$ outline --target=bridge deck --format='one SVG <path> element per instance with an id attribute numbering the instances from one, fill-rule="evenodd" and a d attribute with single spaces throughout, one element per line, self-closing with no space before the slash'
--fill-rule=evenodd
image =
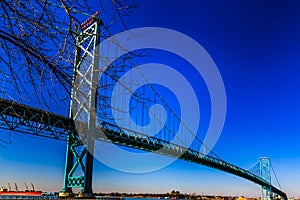
<path id="1" fill-rule="evenodd" d="M 174 144 L 155 138 L 149 137 L 145 135 L 138 133 L 128 134 L 129 130 L 123 131 L 118 127 L 114 127 L 114 125 L 103 123 L 103 128 L 102 129 L 110 140 L 112 142 L 119 145 L 126 146 L 130 146 L 133 148 L 139 149 L 147 151 L 156 151 L 160 154 L 177 158 L 181 154 L 180 159 L 214 168 L 219 170 L 233 174 L 246 179 L 260 185 L 264 187 L 271 187 L 271 191 L 282 197 L 283 199 L 287 199 L 286 194 L 275 187 L 271 185 L 260 177 L 246 170 L 222 160 L 213 157 L 208 155 L 204 155 L 194 150 L 185 148 L 178 145 Z M 123 136 L 126 134 L 127 138 Z M 160 152 L 156 150 L 161 149 Z"/>
<path id="2" fill-rule="evenodd" d="M 108 123 L 103 123 L 98 128 L 96 136 L 98 140 L 101 140 L 119 145 L 130 147 L 146 151 L 155 151 L 160 154 L 172 157 L 179 157 L 180 159 L 214 168 L 226 172 L 233 174 L 251 181 L 264 187 L 270 187 L 272 192 L 287 200 L 286 194 L 258 176 L 244 169 L 214 157 L 202 154 L 194 150 L 185 148 L 175 144 L 170 143 L 166 141 L 129 130 L 123 129 Z M 1 128 L 49 138 L 66 141 L 69 133 L 76 134 L 74 123 L 69 118 L 20 104 L 4 99 L 0 99 L 0 122 Z M 106 135 L 100 134 L 104 132 Z"/>

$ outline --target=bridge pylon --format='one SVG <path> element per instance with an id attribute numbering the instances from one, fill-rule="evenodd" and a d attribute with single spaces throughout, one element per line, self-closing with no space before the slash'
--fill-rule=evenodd
<path id="1" fill-rule="evenodd" d="M 74 197 L 74 194 L 71 188 L 82 188 L 78 195 L 79 198 L 94 198 L 92 187 L 93 159 L 94 143 L 94 139 L 96 123 L 95 110 L 96 112 L 96 99 L 98 79 L 99 56 L 100 28 L 102 22 L 98 17 L 96 12 L 94 15 L 81 25 L 82 31 L 77 35 L 73 80 L 73 86 L 71 95 L 70 112 L 69 117 L 74 120 L 76 126 L 76 130 L 69 133 L 66 154 L 66 158 L 64 180 L 64 184 L 62 190 L 58 195 L 62 198 Z"/>
<path id="2" fill-rule="evenodd" d="M 269 200 L 274 199 L 272 195 L 271 186 L 271 181 L 270 164 L 270 158 L 266 157 L 261 157 L 260 160 L 260 177 L 269 183 L 270 183 L 270 187 L 262 186 L 262 200 Z"/>

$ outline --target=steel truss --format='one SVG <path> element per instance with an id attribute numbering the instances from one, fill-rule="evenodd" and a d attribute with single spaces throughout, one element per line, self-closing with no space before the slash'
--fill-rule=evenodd
<path id="1" fill-rule="evenodd" d="M 75 58 L 74 75 L 70 112 L 70 118 L 74 121 L 81 121 L 85 118 L 84 122 L 87 127 L 83 130 L 78 131 L 79 134 L 74 134 L 69 136 L 66 156 L 66 160 L 64 180 L 64 186 L 59 196 L 64 197 L 73 196 L 72 188 L 81 188 L 80 197 L 93 197 L 92 184 L 93 162 L 94 138 L 96 123 L 95 115 L 96 105 L 96 94 L 98 82 L 98 76 L 99 54 L 100 32 L 101 21 L 96 14 L 86 21 L 83 27 L 85 28 L 77 37 Z"/>
<path id="2" fill-rule="evenodd" d="M 1 128 L 7 130 L 20 132 L 28 134 L 50 138 L 54 138 L 52 139 L 67 141 L 68 135 L 68 130 L 75 130 L 74 125 L 68 118 L 62 116 L 38 109 L 15 103 L 15 102 L 4 99 L 0 99 L 0 124 Z"/>
<path id="3" fill-rule="evenodd" d="M 264 175 L 260 176 L 254 174 L 249 171 L 214 157 L 206 155 L 206 156 L 194 150 L 185 148 L 175 144 L 137 132 L 119 127 L 108 123 L 103 122 L 96 128 L 95 139 L 119 145 L 152 152 L 154 151 L 163 155 L 174 157 L 181 155 L 179 159 L 203 165 L 236 175 L 243 178 L 260 185 L 264 189 L 268 188 L 268 198 L 275 199 L 283 199 L 287 200 L 286 194 L 270 184 L 270 179 L 266 180 Z M 73 155 L 76 159 L 73 163 L 68 173 L 73 174 L 78 167 L 85 171 L 85 163 L 83 158 L 86 153 L 82 143 L 75 129 L 74 123 L 71 119 L 51 113 L 5 100 L 0 99 L 0 124 L 4 125 L 8 128 L 7 122 L 10 117 L 15 117 L 16 119 L 14 126 L 9 125 L 11 127 L 19 127 L 11 130 L 24 132 L 21 129 L 25 127 L 25 133 L 31 134 L 31 128 L 27 129 L 32 123 L 34 127 L 37 127 L 36 122 L 45 123 L 42 127 L 45 126 L 51 127 L 52 126 L 61 128 L 66 127 L 68 128 L 63 131 L 63 135 L 60 131 L 56 134 L 44 132 L 40 132 L 34 135 L 46 137 L 61 140 L 65 140 L 67 134 L 69 134 L 69 155 Z M 84 186 L 85 177 L 79 176 L 68 176 L 68 187 L 80 187 Z M 267 163 L 267 159 L 261 159 L 261 175 L 263 174 L 267 175 L 264 164 L 262 163 Z M 39 116 L 43 116 L 42 120 L 33 116 Z M 160 149 L 164 151 L 156 151 Z M 104 131 L 105 135 L 102 134 Z"/>

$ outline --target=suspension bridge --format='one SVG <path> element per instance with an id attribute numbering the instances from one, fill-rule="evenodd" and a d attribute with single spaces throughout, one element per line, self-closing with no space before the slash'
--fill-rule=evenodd
<path id="1" fill-rule="evenodd" d="M 263 199 L 287 199 L 287 195 L 279 188 L 275 187 L 271 182 L 271 171 L 272 167 L 269 158 L 261 158 L 259 162 L 251 170 L 247 170 L 225 161 L 212 152 L 205 154 L 199 150 L 202 145 L 201 140 L 182 122 L 175 112 L 158 94 L 150 85 L 150 89 L 154 91 L 153 94 L 157 97 L 151 98 L 165 107 L 167 111 L 169 124 L 164 125 L 160 133 L 153 136 L 136 130 L 123 127 L 117 125 L 109 117 L 104 120 L 97 122 L 95 115 L 97 115 L 97 106 L 105 101 L 101 98 L 97 101 L 93 101 L 101 94 L 95 88 L 99 88 L 98 77 L 95 75 L 98 73 L 99 51 L 97 47 L 100 42 L 100 38 L 99 33 L 102 23 L 96 15 L 85 22 L 84 29 L 77 38 L 75 61 L 74 79 L 78 87 L 73 88 L 71 99 L 70 117 L 63 116 L 6 99 L 0 99 L 0 128 L 32 135 L 42 137 L 50 138 L 67 142 L 66 162 L 65 167 L 64 184 L 59 197 L 65 198 L 73 196 L 72 188 L 81 188 L 80 197 L 93 197 L 92 183 L 93 163 L 93 155 L 95 141 L 101 141 L 144 151 L 157 153 L 165 156 L 172 157 L 217 169 L 243 178 L 261 186 Z M 149 111 L 149 107 L 143 102 L 141 103 L 138 97 L 135 98 L 136 106 L 142 111 L 138 114 L 134 115 L 143 124 L 147 117 L 144 112 Z M 174 141 L 175 131 L 179 125 L 183 125 L 184 129 L 183 131 L 186 138 L 190 137 L 195 138 L 190 146 L 186 146 L 185 138 L 178 138 Z M 87 59 L 89 56 L 89 65 L 84 67 L 87 73 L 83 73 L 81 69 Z M 160 118 L 162 118 L 154 113 L 155 119 L 161 123 Z M 80 86 L 87 85 L 90 90 L 86 91 Z M 74 174 L 77 170 L 81 171 L 81 175 Z M 110 78 L 108 72 L 106 78 Z"/>

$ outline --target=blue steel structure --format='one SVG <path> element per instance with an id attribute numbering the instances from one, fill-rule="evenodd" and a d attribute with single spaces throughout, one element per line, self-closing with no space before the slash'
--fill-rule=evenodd
<path id="1" fill-rule="evenodd" d="M 96 12 L 94 15 L 81 25 L 82 29 L 77 38 L 76 46 L 72 93 L 70 107 L 70 118 L 75 121 L 79 121 L 83 118 L 87 117 L 86 124 L 86 130 L 82 131 L 78 134 L 69 134 L 67 148 L 64 181 L 64 185 L 62 190 L 58 196 L 67 197 L 73 196 L 72 188 L 83 188 L 79 194 L 79 197 L 85 197 L 83 198 L 93 197 L 92 184 L 93 162 L 94 142 L 94 138 L 96 123 L 95 113 L 96 107 L 96 93 L 98 84 L 98 71 L 99 60 L 100 26 L 102 25 L 102 21 L 98 17 Z M 80 175 L 74 173 L 79 170 L 80 171 Z M 83 91 L 87 86 L 88 92 Z M 84 67 L 84 71 L 80 69 Z M 89 62 L 85 62 L 88 60 L 89 58 Z"/>
<path id="2" fill-rule="evenodd" d="M 271 183 L 271 175 L 270 169 L 271 169 L 270 163 L 270 159 L 266 157 L 262 157 L 259 162 L 260 164 L 260 176 L 265 180 L 270 183 Z M 271 184 L 268 186 L 263 186 L 262 189 L 262 200 L 267 200 L 272 199 L 271 186 Z"/>
<path id="3" fill-rule="evenodd" d="M 164 147 L 164 151 L 157 151 L 164 155 L 174 157 L 181 155 L 179 159 L 203 165 L 223 171 L 241 177 L 259 185 L 263 188 L 268 188 L 269 196 L 273 199 L 283 199 L 287 200 L 286 194 L 274 186 L 267 180 L 260 176 L 220 159 L 208 155 L 204 155 L 194 150 L 185 148 L 160 139 L 129 130 L 123 129 L 114 125 L 106 123 L 102 123 L 96 128 L 95 139 L 116 144 L 146 151 L 155 151 Z M 1 128 L 13 131 L 18 131 L 24 133 L 43 137 L 52 138 L 58 140 L 68 141 L 67 136 L 74 138 L 78 137 L 78 135 L 73 120 L 68 118 L 13 102 L 8 100 L 0 99 L 0 124 Z M 69 188 L 81 186 L 84 188 L 84 185 L 77 185 L 69 185 Z M 78 160 L 77 165 L 85 166 L 79 161 Z M 77 140 L 78 146 L 83 145 Z M 102 131 L 107 136 L 103 137 Z"/>
<path id="4" fill-rule="evenodd" d="M 261 186 L 263 191 L 263 198 L 282 199 L 288 200 L 286 194 L 271 184 L 270 173 L 270 165 L 268 159 L 262 158 L 260 161 L 261 165 L 260 176 L 211 155 L 206 155 L 192 148 L 173 143 L 162 138 L 149 136 L 145 134 L 117 126 L 111 123 L 103 122 L 97 125 L 95 120 L 96 112 L 96 100 L 98 84 L 97 67 L 99 51 L 96 47 L 100 41 L 100 32 L 101 20 L 95 15 L 83 25 L 85 29 L 78 35 L 76 47 L 74 74 L 74 85 L 72 93 L 70 115 L 66 117 L 20 104 L 4 99 L 0 99 L 0 128 L 53 139 L 67 141 L 66 163 L 63 188 L 60 194 L 61 197 L 69 197 L 73 196 L 72 188 L 81 188 L 79 196 L 84 198 L 93 197 L 92 184 L 93 162 L 94 140 L 98 140 L 145 151 L 158 153 L 166 156 L 173 157 L 214 168 L 246 179 Z M 86 118 L 82 124 L 83 129 L 79 132 L 73 121 L 80 122 L 82 118 Z M 89 59 L 89 66 L 84 66 L 86 73 L 81 73 L 81 68 L 86 59 Z M 83 85 L 90 87 L 88 92 L 81 90 Z"/>

